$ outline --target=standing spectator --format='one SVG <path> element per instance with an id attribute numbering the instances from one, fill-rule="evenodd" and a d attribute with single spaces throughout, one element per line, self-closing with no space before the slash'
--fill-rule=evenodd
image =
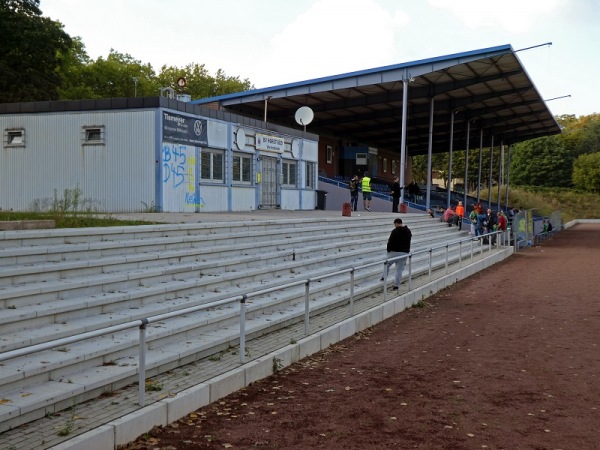
<path id="1" fill-rule="evenodd" d="M 402 219 L 396 218 L 394 221 L 394 228 L 391 232 L 387 244 L 387 258 L 390 259 L 408 255 L 410 251 L 411 240 L 412 234 L 409 228 L 403 224 Z M 400 284 L 402 274 L 407 257 L 396 259 L 393 263 L 396 269 L 393 290 L 397 290 Z M 390 264 L 386 264 L 381 282 L 382 280 L 383 282 L 389 273 Z"/>
<path id="2" fill-rule="evenodd" d="M 497 218 L 497 229 L 502 231 L 503 235 L 503 237 L 506 231 L 508 222 L 507 218 L 501 209 L 498 213 Z"/>
<path id="3" fill-rule="evenodd" d="M 349 187 L 351 199 L 351 210 L 353 211 L 357 211 L 358 198 L 359 188 L 359 179 L 357 175 L 355 175 L 351 180 L 349 183 Z"/>
<path id="4" fill-rule="evenodd" d="M 475 228 L 476 230 L 477 220 L 477 216 L 476 205 L 473 205 L 473 209 L 471 212 L 469 217 L 470 221 L 470 235 L 474 236 L 476 235 Z"/>
<path id="5" fill-rule="evenodd" d="M 370 211 L 371 199 L 372 199 L 371 188 L 371 180 L 368 175 L 368 172 L 365 172 L 363 177 L 361 181 L 362 186 L 363 200 L 363 206 L 366 211 Z"/>
<path id="6" fill-rule="evenodd" d="M 408 185 L 408 191 L 410 195 L 411 200 L 413 203 L 417 201 L 417 196 L 420 195 L 420 190 L 418 186 L 414 180 Z"/>
<path id="7" fill-rule="evenodd" d="M 482 236 L 484 233 L 485 229 L 487 225 L 487 215 L 482 212 L 481 212 L 477 214 L 477 222 L 475 228 L 475 236 Z"/>
<path id="8" fill-rule="evenodd" d="M 490 233 L 496 230 L 497 223 L 496 216 L 493 212 L 491 208 L 488 208 L 487 210 L 485 222 L 486 222 L 485 229 L 485 234 Z M 492 245 L 495 245 L 496 236 L 495 234 L 491 236 L 491 241 Z M 484 243 L 486 243 L 485 241 L 484 239 Z"/>
<path id="9" fill-rule="evenodd" d="M 465 212 L 464 207 L 462 201 L 459 201 L 457 206 L 456 208 L 456 212 L 458 228 L 460 231 L 462 228 L 462 223 L 464 216 Z"/>
<path id="10" fill-rule="evenodd" d="M 498 211 L 497 225 L 498 223 L 497 229 L 502 231 L 506 231 L 508 222 L 506 217 L 502 211 Z"/>
<path id="11" fill-rule="evenodd" d="M 390 193 L 392 196 L 393 201 L 392 208 L 392 212 L 397 213 L 399 212 L 398 209 L 401 191 L 401 188 L 399 182 L 399 177 L 395 177 L 394 180 Z"/>

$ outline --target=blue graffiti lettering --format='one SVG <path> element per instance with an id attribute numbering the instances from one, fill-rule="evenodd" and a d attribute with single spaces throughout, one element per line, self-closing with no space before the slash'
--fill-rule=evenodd
<path id="1" fill-rule="evenodd" d="M 185 204 L 202 207 L 206 206 L 201 196 L 197 194 L 189 192 L 185 194 Z"/>

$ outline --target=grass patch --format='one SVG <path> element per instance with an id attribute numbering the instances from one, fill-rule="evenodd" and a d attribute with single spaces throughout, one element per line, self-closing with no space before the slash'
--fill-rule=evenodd
<path id="1" fill-rule="evenodd" d="M 562 219 L 564 223 L 568 222 L 575 219 L 600 219 L 600 194 L 581 192 L 573 189 L 561 188 L 552 188 L 532 186 L 509 186 L 509 206 L 527 209 L 535 209 L 534 214 L 541 216 L 549 216 L 552 211 L 560 210 Z M 503 185 L 500 190 L 500 197 L 502 206 L 505 202 L 506 196 L 506 189 Z M 497 205 L 498 193 L 497 188 L 492 188 L 492 203 Z M 482 189 L 480 195 L 481 199 L 487 200 L 488 196 L 488 189 Z"/>
<path id="2" fill-rule="evenodd" d="M 97 213 L 79 213 L 75 215 L 71 213 L 65 214 L 58 214 L 54 212 L 18 212 L 0 211 L 0 221 L 14 221 L 37 220 L 54 220 L 57 228 L 75 228 L 98 227 L 131 226 L 135 226 L 152 224 L 157 222 L 120 220 L 113 218 L 108 215 L 104 216 Z"/>

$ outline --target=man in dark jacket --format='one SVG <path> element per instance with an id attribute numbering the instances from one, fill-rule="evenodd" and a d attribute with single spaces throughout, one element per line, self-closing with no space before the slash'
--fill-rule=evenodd
<path id="1" fill-rule="evenodd" d="M 410 249 L 412 234 L 409 228 L 403 224 L 402 219 L 396 218 L 394 221 L 394 228 L 390 234 L 387 245 L 387 260 L 395 260 L 385 265 L 384 274 L 381 280 L 384 281 L 389 273 L 389 267 L 395 263 L 396 271 L 393 290 L 397 290 L 400 284 L 402 274 Z"/>

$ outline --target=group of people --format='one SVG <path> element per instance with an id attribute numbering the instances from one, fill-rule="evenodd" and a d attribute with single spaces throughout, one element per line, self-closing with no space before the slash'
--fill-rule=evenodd
<path id="1" fill-rule="evenodd" d="M 489 207 L 485 213 L 480 203 L 473 206 L 473 210 L 470 214 L 469 218 L 471 223 L 471 234 L 475 236 L 479 236 L 499 230 L 502 231 L 506 231 L 508 223 L 508 219 L 501 209 L 496 215 Z M 495 237 L 494 235 L 492 238 L 492 243 L 494 243 Z"/>
<path id="2" fill-rule="evenodd" d="M 371 179 L 366 171 L 361 179 L 356 175 L 351 179 L 348 186 L 350 191 L 351 199 L 351 207 L 352 211 L 357 211 L 358 205 L 359 186 L 361 187 L 363 195 L 363 209 L 370 212 L 372 196 Z"/>
<path id="3" fill-rule="evenodd" d="M 363 196 L 363 208 L 367 211 L 371 211 L 372 190 L 371 183 L 371 179 L 366 171 L 361 179 L 357 174 L 351 179 L 348 185 L 350 192 L 350 202 L 352 211 L 357 211 L 358 206 L 359 186 L 362 190 Z M 392 212 L 399 213 L 399 205 L 401 194 L 401 190 L 406 188 L 400 186 L 399 177 L 395 176 L 389 193 L 392 197 Z M 406 187 L 412 200 L 415 201 L 417 195 L 420 195 L 420 190 L 417 184 L 413 181 Z"/>
<path id="4" fill-rule="evenodd" d="M 485 211 L 480 203 L 473 205 L 473 210 L 469 213 L 470 229 L 470 234 L 474 236 L 480 236 L 497 230 L 506 231 L 508 224 L 508 218 L 502 210 L 495 214 L 490 207 Z M 451 205 L 446 209 L 440 207 L 439 211 L 441 214 L 441 221 L 445 222 L 450 226 L 456 225 L 460 231 L 465 215 L 465 209 L 461 200 L 455 205 Z M 429 213 L 433 218 L 433 213 L 430 209 Z"/>

